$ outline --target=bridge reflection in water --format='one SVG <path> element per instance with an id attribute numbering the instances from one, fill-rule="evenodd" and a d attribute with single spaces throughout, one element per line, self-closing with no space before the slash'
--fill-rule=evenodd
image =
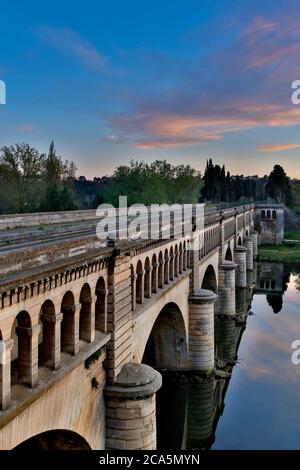
<path id="1" fill-rule="evenodd" d="M 282 264 L 264 263 L 255 263 L 253 272 L 248 273 L 247 289 L 236 289 L 236 314 L 231 316 L 219 314 L 215 316 L 215 370 L 208 375 L 189 372 L 160 370 L 163 376 L 163 386 L 157 395 L 157 411 L 158 449 L 211 449 L 215 439 L 215 434 L 219 420 L 224 411 L 226 394 L 231 380 L 233 369 L 238 366 L 238 351 L 247 323 L 247 317 L 252 314 L 251 305 L 253 295 L 264 294 L 275 315 L 279 312 L 282 305 L 282 297 L 287 288 L 290 275 L 290 267 Z"/>

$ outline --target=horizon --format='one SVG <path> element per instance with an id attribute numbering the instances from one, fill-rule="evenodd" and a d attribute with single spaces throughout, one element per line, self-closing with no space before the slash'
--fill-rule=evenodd
<path id="1" fill-rule="evenodd" d="M 89 0 L 83 10 L 78 4 L 70 9 L 57 1 L 41 5 L 35 0 L 31 0 L 25 4 L 6 5 L 6 18 L 14 18 L 14 28 L 8 20 L 2 26 L 2 52 L 0 62 L 0 79 L 6 83 L 6 105 L 0 105 L 0 146 L 26 141 L 43 152 L 47 151 L 51 140 L 55 141 L 57 154 L 76 163 L 79 176 L 84 175 L 89 179 L 99 175 L 110 175 L 117 166 L 129 163 L 131 159 L 149 162 L 165 159 L 173 164 L 188 163 L 203 174 L 207 158 L 224 164 L 232 174 L 269 174 L 276 161 L 290 177 L 300 178 L 299 150 L 300 106 L 291 103 L 292 82 L 300 78 L 300 66 L 296 59 L 300 49 L 300 21 L 295 0 L 277 0 L 270 5 L 247 0 L 240 7 L 232 0 L 198 2 L 194 0 L 183 2 L 166 0 L 162 5 L 157 1 L 142 5 L 134 0 L 124 3 L 120 1 L 110 5 Z"/>

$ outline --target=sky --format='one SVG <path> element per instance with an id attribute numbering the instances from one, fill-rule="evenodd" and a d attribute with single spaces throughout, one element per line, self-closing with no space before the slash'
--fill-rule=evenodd
<path id="1" fill-rule="evenodd" d="M 300 177 L 300 106 L 291 103 L 292 81 L 300 79 L 300 0 L 273 0 L 269 2 L 242 0 L 125 0 L 72 2 L 68 1 L 17 1 L 1 4 L 0 79 L 6 83 L 7 103 L 0 106 L 0 146 L 26 141 L 46 153 L 50 143 L 54 139 L 57 151 L 64 159 L 74 160 L 78 168 L 77 174 L 91 178 L 112 173 L 115 167 L 135 159 L 151 162 L 156 159 L 166 159 L 175 164 L 189 164 L 203 172 L 207 158 L 212 157 L 216 163 L 225 164 L 232 174 L 268 174 L 275 163 L 281 164 L 290 177 Z"/>

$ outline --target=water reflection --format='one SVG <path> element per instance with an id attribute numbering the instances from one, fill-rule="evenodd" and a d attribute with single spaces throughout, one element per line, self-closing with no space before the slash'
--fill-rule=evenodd
<path id="1" fill-rule="evenodd" d="M 259 449 L 300 448 L 300 410 L 298 404 L 298 392 L 300 380 L 300 368 L 291 364 L 291 344 L 294 339 L 300 339 L 299 297 L 300 285 L 300 267 L 288 266 L 281 264 L 260 263 L 256 265 L 248 280 L 248 288 L 236 290 L 236 309 L 237 315 L 233 317 L 219 316 L 215 318 L 215 348 L 216 366 L 214 375 L 206 376 L 169 372 L 163 373 L 164 385 L 157 399 L 158 429 L 158 449 Z"/>

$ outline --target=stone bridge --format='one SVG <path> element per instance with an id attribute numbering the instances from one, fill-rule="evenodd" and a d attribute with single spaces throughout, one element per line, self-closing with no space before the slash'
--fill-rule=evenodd
<path id="1" fill-rule="evenodd" d="M 1 261 L 0 340 L 0 448 L 85 449 L 156 449 L 156 392 L 160 389 L 162 381 L 160 371 L 180 371 L 208 378 L 216 375 L 216 353 L 214 345 L 215 325 L 214 317 L 237 319 L 242 315 L 235 301 L 237 288 L 242 299 L 249 287 L 253 286 L 253 261 L 257 252 L 258 235 L 254 227 L 255 206 L 249 205 L 226 210 L 216 210 L 206 213 L 204 231 L 194 231 L 190 235 L 177 239 L 118 243 L 114 246 L 103 248 L 97 246 L 94 238 L 58 242 L 3 252 L 0 256 Z M 201 236 L 199 250 L 190 250 L 191 244 Z M 68 252 L 75 250 L 73 258 L 64 254 L 67 246 Z M 83 240 L 91 249 L 81 251 Z"/>

